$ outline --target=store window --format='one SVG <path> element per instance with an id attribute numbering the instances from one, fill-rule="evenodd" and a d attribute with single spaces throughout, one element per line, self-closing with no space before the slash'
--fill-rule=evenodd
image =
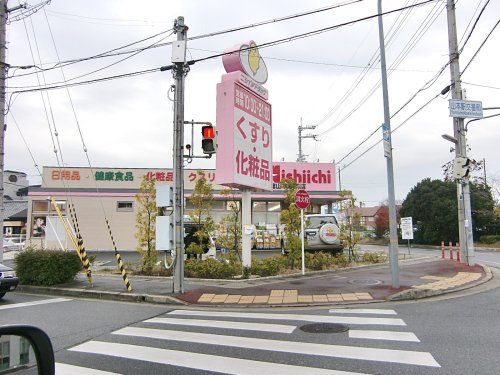
<path id="1" fill-rule="evenodd" d="M 133 211 L 133 201 L 118 201 L 117 204 L 117 211 L 120 212 L 129 212 Z"/>
<path id="2" fill-rule="evenodd" d="M 47 200 L 34 200 L 32 203 L 32 211 L 31 236 L 41 238 L 45 237 L 45 230 L 46 226 L 47 216 L 52 215 L 52 216 L 57 215 L 57 211 L 51 202 Z M 67 201 L 58 200 L 56 203 L 58 210 L 64 215 L 66 212 Z"/>
<path id="3" fill-rule="evenodd" d="M 226 210 L 234 212 L 235 211 L 239 211 L 240 209 L 240 202 L 238 201 L 227 201 L 226 204 Z"/>
<path id="4" fill-rule="evenodd" d="M 225 210 L 225 203 L 227 202 L 219 200 L 221 201 L 214 201 L 213 200 L 211 209 L 214 210 Z"/>
<path id="5" fill-rule="evenodd" d="M 279 202 L 268 202 L 267 212 L 280 212 L 281 210 L 281 203 Z"/>
<path id="6" fill-rule="evenodd" d="M 253 202 L 252 211 L 255 212 L 266 212 L 267 209 L 266 208 L 267 204 L 266 203 L 268 202 Z"/>

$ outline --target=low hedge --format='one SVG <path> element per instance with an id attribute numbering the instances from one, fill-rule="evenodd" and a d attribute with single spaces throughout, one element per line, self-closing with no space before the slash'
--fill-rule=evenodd
<path id="1" fill-rule="evenodd" d="M 16 255 L 15 262 L 15 267 L 17 275 L 21 284 L 46 286 L 50 286 L 68 282 L 73 280 L 77 274 L 82 268 L 81 262 L 78 256 L 75 252 L 69 252 L 49 250 L 40 250 L 28 249 Z"/>
<path id="2" fill-rule="evenodd" d="M 250 273 L 254 275 L 258 275 L 262 277 L 279 275 L 280 271 L 286 268 L 286 258 L 280 255 L 277 256 L 267 257 L 263 259 L 252 258 L 252 261 L 250 269 Z"/>
<path id="3" fill-rule="evenodd" d="M 223 260 L 221 261 L 210 258 L 205 260 L 193 259 L 189 259 L 185 261 L 184 268 L 185 276 L 188 277 L 198 278 L 215 279 L 225 279 L 232 278 L 237 275 L 241 275 L 242 271 L 241 264 L 239 264 L 230 260 Z"/>
<path id="4" fill-rule="evenodd" d="M 371 263 L 383 263 L 387 261 L 387 254 L 383 252 L 364 252 L 362 256 L 362 262 Z"/>
<path id="5" fill-rule="evenodd" d="M 487 244 L 493 244 L 496 242 L 500 242 L 500 235 L 482 235 L 480 238 L 480 242 Z"/>

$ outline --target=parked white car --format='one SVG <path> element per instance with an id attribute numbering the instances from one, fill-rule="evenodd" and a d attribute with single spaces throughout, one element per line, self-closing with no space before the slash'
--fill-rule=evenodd
<path id="1" fill-rule="evenodd" d="M 344 245 L 340 238 L 340 232 L 339 225 L 334 214 L 310 214 L 305 216 L 306 226 L 304 230 L 306 242 L 305 249 L 307 251 L 324 251 L 337 253 L 342 252 Z M 286 254 L 287 250 L 286 241 L 282 239 L 282 252 Z"/>

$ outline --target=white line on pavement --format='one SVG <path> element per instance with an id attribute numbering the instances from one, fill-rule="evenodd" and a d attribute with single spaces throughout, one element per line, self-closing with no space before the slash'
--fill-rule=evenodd
<path id="1" fill-rule="evenodd" d="M 406 325 L 403 320 L 395 318 L 379 318 L 357 317 L 343 317 L 331 316 L 311 315 L 289 314 L 257 313 L 229 312 L 215 311 L 188 310 L 175 310 L 168 313 L 174 315 L 193 316 L 242 318 L 259 319 L 278 320 L 305 321 L 309 322 L 330 323 L 352 324 L 373 325 L 391 325 L 404 326 Z"/>
<path id="2" fill-rule="evenodd" d="M 383 331 L 372 330 L 349 330 L 349 337 L 352 338 L 375 339 L 382 340 L 401 341 L 416 342 L 420 342 L 420 341 L 413 332 L 408 332 Z"/>
<path id="3" fill-rule="evenodd" d="M 298 374 L 305 375 L 362 375 L 357 373 L 317 368 L 280 364 L 236 358 L 164 349 L 124 344 L 95 341 L 90 341 L 77 346 L 68 350 L 79 352 L 98 354 L 138 360 L 183 367 L 221 373 L 230 374 L 253 375 L 257 374 L 262 375 L 294 375 Z"/>
<path id="4" fill-rule="evenodd" d="M 119 373 L 102 371 L 89 368 L 65 364 L 55 362 L 55 375 L 74 375 L 76 374 L 81 375 L 114 375 Z"/>
<path id="5" fill-rule="evenodd" d="M 12 304 L 4 305 L 0 306 L 0 310 L 11 309 L 21 307 L 25 307 L 38 305 L 54 303 L 70 301 L 73 299 L 61 298 L 56 298 L 54 299 L 48 299 L 35 301 L 27 302 Z"/>
<path id="6" fill-rule="evenodd" d="M 398 350 L 322 344 L 253 338 L 247 337 L 222 335 L 153 329 L 133 327 L 126 327 L 112 333 L 119 335 L 150 338 L 186 342 L 191 342 L 232 347 L 290 353 L 342 358 L 408 364 L 435 367 L 440 367 L 431 354 L 426 352 L 422 352 Z"/>
<path id="7" fill-rule="evenodd" d="M 330 313 L 341 314 L 347 314 L 351 313 L 356 314 L 369 314 L 390 315 L 397 315 L 397 314 L 394 310 L 378 309 L 352 309 L 346 308 L 344 309 L 330 309 L 329 311 Z"/>
<path id="8" fill-rule="evenodd" d="M 155 323 L 179 325 L 195 326 L 206 327 L 221 328 L 243 330 L 248 330 L 281 333 L 292 333 L 297 326 L 276 324 L 252 323 L 228 321 L 207 320 L 195 319 L 160 318 L 153 318 L 144 321 L 144 323 Z"/>

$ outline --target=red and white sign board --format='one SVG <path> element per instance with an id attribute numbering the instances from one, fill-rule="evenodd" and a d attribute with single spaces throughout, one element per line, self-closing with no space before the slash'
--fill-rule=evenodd
<path id="1" fill-rule="evenodd" d="M 218 145 L 216 165 L 216 183 L 241 189 L 266 190 L 272 190 L 272 130 L 271 105 L 261 97 L 243 85 L 240 79 L 241 72 L 232 72 L 223 76 L 222 82 L 217 85 L 217 117 L 216 121 L 218 134 Z"/>
<path id="2" fill-rule="evenodd" d="M 294 200 L 296 205 L 299 209 L 306 209 L 310 204 L 310 197 L 306 190 L 300 189 L 296 191 Z"/>

